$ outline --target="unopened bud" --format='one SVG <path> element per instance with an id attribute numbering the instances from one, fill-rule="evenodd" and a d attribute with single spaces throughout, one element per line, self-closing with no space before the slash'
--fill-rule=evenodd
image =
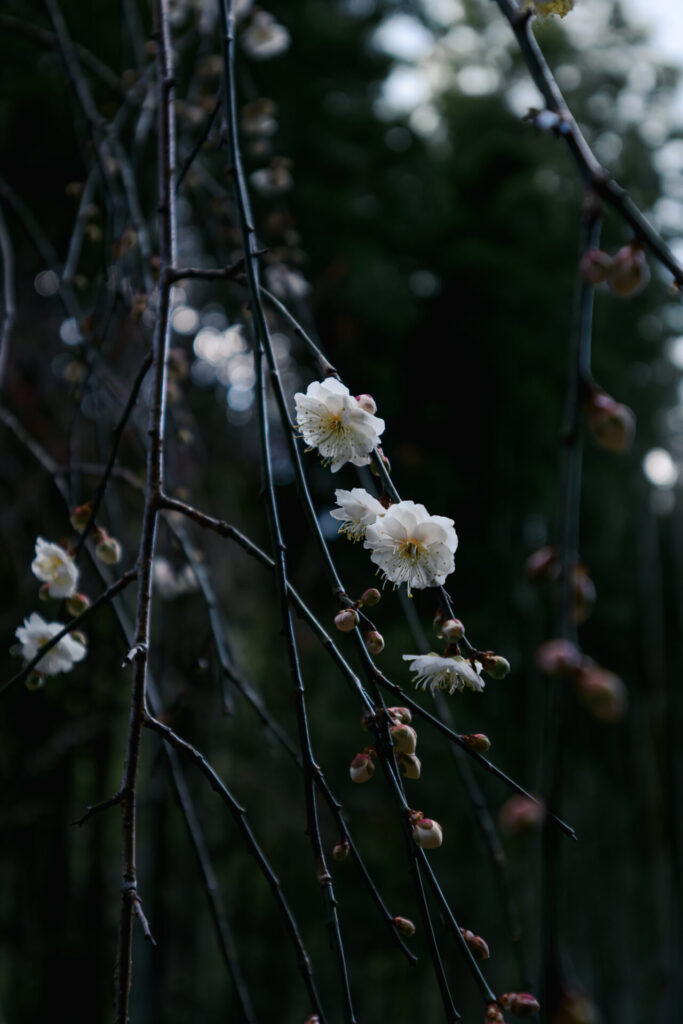
<path id="1" fill-rule="evenodd" d="M 442 843 L 442 829 L 438 822 L 424 817 L 415 823 L 412 832 L 412 836 L 416 844 L 423 849 L 438 848 Z"/>
<path id="2" fill-rule="evenodd" d="M 376 631 L 371 631 L 364 634 L 364 639 L 368 652 L 373 655 L 381 653 L 384 649 L 385 644 L 382 636 Z"/>
<path id="3" fill-rule="evenodd" d="M 502 1012 L 496 1003 L 489 1003 L 487 1006 L 485 1018 L 485 1024 L 505 1024 Z"/>
<path id="4" fill-rule="evenodd" d="M 620 249 L 613 258 L 612 266 L 607 277 L 607 285 L 613 293 L 621 297 L 631 297 L 643 290 L 649 281 L 650 273 L 645 254 L 641 248 L 633 243 Z"/>
<path id="5" fill-rule="evenodd" d="M 521 835 L 534 831 L 543 821 L 545 817 L 545 805 L 541 802 L 519 794 L 508 799 L 501 807 L 499 813 L 499 822 L 502 830 L 510 835 Z"/>
<path id="6" fill-rule="evenodd" d="M 108 565 L 115 565 L 120 561 L 122 553 L 121 545 L 118 540 L 110 536 L 103 530 L 99 530 L 98 533 L 95 553 L 99 560 Z"/>
<path id="7" fill-rule="evenodd" d="M 50 582 L 45 582 L 40 586 L 38 595 L 40 601 L 46 601 L 51 598 L 50 589 Z"/>
<path id="8" fill-rule="evenodd" d="M 411 920 L 397 916 L 392 920 L 397 931 L 404 937 L 411 937 L 415 935 L 416 929 L 414 924 Z"/>
<path id="9" fill-rule="evenodd" d="M 626 712 L 628 704 L 628 693 L 625 685 L 621 679 L 615 674 L 597 666 L 588 666 L 580 671 L 576 679 L 576 686 L 579 696 L 590 712 L 599 720 L 606 723 L 613 723 L 622 719 Z"/>
<path id="10" fill-rule="evenodd" d="M 45 684 L 45 676 L 39 672 L 32 670 L 25 679 L 25 688 L 32 691 L 42 688 Z"/>
<path id="11" fill-rule="evenodd" d="M 529 556 L 525 564 L 525 575 L 530 582 L 539 585 L 548 583 L 557 578 L 558 571 L 557 556 L 555 549 L 549 546 L 545 546 L 540 548 Z"/>
<path id="12" fill-rule="evenodd" d="M 636 423 L 635 415 L 629 407 L 616 401 L 604 391 L 594 390 L 590 395 L 587 405 L 587 416 L 588 426 L 597 444 L 605 450 L 620 454 L 626 452 L 630 449 L 635 435 Z"/>
<path id="13" fill-rule="evenodd" d="M 377 412 L 377 405 L 371 395 L 367 394 L 363 394 L 356 396 L 356 400 L 361 408 L 365 411 L 373 415 Z"/>
<path id="14" fill-rule="evenodd" d="M 359 620 L 359 616 L 355 609 L 351 608 L 346 608 L 336 614 L 334 621 L 336 628 L 342 632 L 352 632 L 358 624 Z"/>
<path id="15" fill-rule="evenodd" d="M 397 753 L 414 754 L 416 748 L 417 738 L 417 733 L 411 726 L 402 724 L 390 728 L 390 734 L 394 748 Z"/>
<path id="16" fill-rule="evenodd" d="M 73 528 L 79 532 L 84 530 L 91 517 L 92 511 L 90 503 L 86 503 L 78 506 L 71 512 L 70 521 Z"/>
<path id="17" fill-rule="evenodd" d="M 456 643 L 464 637 L 465 633 L 465 628 L 462 622 L 457 619 L 448 619 L 440 626 L 440 635 L 450 643 Z"/>
<path id="18" fill-rule="evenodd" d="M 402 724 L 410 724 L 412 720 L 412 714 L 408 708 L 395 706 L 397 707 L 387 707 L 386 712 L 393 724 L 397 725 Z"/>
<path id="19" fill-rule="evenodd" d="M 374 764 L 371 755 L 364 752 L 356 754 L 351 763 L 349 769 L 351 780 L 356 783 L 363 783 L 371 779 L 375 770 Z"/>
<path id="20" fill-rule="evenodd" d="M 419 758 L 414 754 L 399 753 L 397 759 L 399 770 L 404 777 L 414 780 L 419 779 L 421 772 L 421 763 Z"/>
<path id="21" fill-rule="evenodd" d="M 558 678 L 573 678 L 579 670 L 583 662 L 583 657 L 577 647 L 568 640 L 558 638 L 547 641 L 541 645 L 536 653 L 536 663 L 541 672 L 551 677 Z"/>
<path id="22" fill-rule="evenodd" d="M 505 993 L 499 997 L 498 1002 L 503 1009 L 517 1016 L 525 1018 L 535 1015 L 540 1008 L 540 1005 L 533 995 L 529 993 Z"/>
<path id="23" fill-rule="evenodd" d="M 494 679 L 499 680 L 504 678 L 510 673 L 510 664 L 504 657 L 486 652 L 483 656 L 482 661 L 482 666 L 483 670 Z"/>
<path id="24" fill-rule="evenodd" d="M 464 735 L 461 737 L 468 747 L 477 753 L 484 754 L 490 750 L 491 742 L 485 734 L 478 733 L 476 734 L 472 734 Z"/>
<path id="25" fill-rule="evenodd" d="M 90 604 L 89 598 L 83 593 L 76 592 L 66 600 L 66 608 L 70 615 L 74 616 L 78 615 L 86 609 Z"/>
<path id="26" fill-rule="evenodd" d="M 489 948 L 484 939 L 465 928 L 460 928 L 460 932 L 468 947 L 476 959 L 488 959 L 490 956 Z"/>
<path id="27" fill-rule="evenodd" d="M 370 588 L 365 590 L 360 599 L 360 605 L 371 607 L 379 603 L 381 599 L 381 594 L 379 590 L 375 588 Z"/>
<path id="28" fill-rule="evenodd" d="M 338 862 L 343 862 L 348 859 L 350 852 L 350 847 L 349 842 L 345 839 L 344 839 L 337 842 L 333 848 L 332 855 L 333 859 Z"/>
<path id="29" fill-rule="evenodd" d="M 613 266 L 613 260 L 608 254 L 601 250 L 595 249 L 585 251 L 580 262 L 580 271 L 585 280 L 590 284 L 598 284 L 604 282 L 607 278 Z"/>
<path id="30" fill-rule="evenodd" d="M 572 572 L 572 617 L 575 623 L 582 624 L 589 616 L 596 601 L 596 588 L 585 567 L 579 564 L 575 566 Z"/>

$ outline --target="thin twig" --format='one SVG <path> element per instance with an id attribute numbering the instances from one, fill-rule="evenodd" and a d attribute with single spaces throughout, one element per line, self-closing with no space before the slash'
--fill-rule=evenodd
<path id="1" fill-rule="evenodd" d="M 0 326 L 0 389 L 2 389 L 9 355 L 9 345 L 16 318 L 13 251 L 10 237 L 2 210 L 2 206 L 0 203 L 0 255 L 2 262 L 2 277 L 3 299 L 2 322 Z"/>

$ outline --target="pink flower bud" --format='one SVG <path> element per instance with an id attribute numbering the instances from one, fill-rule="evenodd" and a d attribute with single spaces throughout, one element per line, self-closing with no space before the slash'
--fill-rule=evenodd
<path id="1" fill-rule="evenodd" d="M 351 763 L 349 769 L 351 780 L 356 783 L 363 783 L 371 779 L 375 770 L 374 764 L 371 755 L 364 752 L 356 754 Z"/>
<path id="2" fill-rule="evenodd" d="M 411 920 L 398 916 L 393 919 L 394 926 L 399 933 L 400 934 L 405 937 L 411 937 L 415 935 L 416 929 L 414 924 Z"/>
<path id="3" fill-rule="evenodd" d="M 73 528 L 79 532 L 84 530 L 91 517 L 92 511 L 90 504 L 86 503 L 78 506 L 70 513 L 70 521 Z"/>
<path id="4" fill-rule="evenodd" d="M 489 948 L 484 939 L 467 929 L 460 928 L 460 932 L 473 955 L 477 959 L 488 959 L 490 956 Z"/>
<path id="5" fill-rule="evenodd" d="M 478 733 L 476 734 L 470 734 L 462 736 L 463 741 L 467 743 L 468 747 L 477 753 L 484 754 L 490 750 L 491 742 L 485 734 Z"/>
<path id="6" fill-rule="evenodd" d="M 649 281 L 650 273 L 645 254 L 642 249 L 635 244 L 630 244 L 620 249 L 614 257 L 612 265 L 607 277 L 607 283 L 612 292 L 621 297 L 631 297 L 643 290 Z"/>
<path id="7" fill-rule="evenodd" d="M 337 842 L 334 847 L 332 853 L 333 859 L 338 862 L 343 862 L 348 859 L 350 852 L 350 846 L 347 840 L 344 839 Z"/>
<path id="8" fill-rule="evenodd" d="M 90 604 L 89 598 L 83 593 L 76 592 L 71 597 L 66 600 L 66 608 L 71 616 L 76 616 L 85 610 Z"/>
<path id="9" fill-rule="evenodd" d="M 589 665 L 581 670 L 576 679 L 576 687 L 578 695 L 591 713 L 600 721 L 607 723 L 613 723 L 621 720 L 625 715 L 628 704 L 628 695 L 626 687 L 622 680 L 613 673 L 594 665 Z"/>
<path id="10" fill-rule="evenodd" d="M 416 844 L 423 849 L 438 848 L 442 843 L 442 828 L 437 822 L 431 819 L 423 817 L 415 823 L 412 832 L 412 836 Z"/>
<path id="11" fill-rule="evenodd" d="M 604 391 L 594 390 L 590 395 L 587 405 L 587 416 L 588 426 L 597 444 L 605 450 L 619 454 L 629 451 L 635 435 L 636 420 L 635 415 L 629 407 L 617 402 Z"/>
<path id="12" fill-rule="evenodd" d="M 541 672 L 553 678 L 573 678 L 579 670 L 583 662 L 583 657 L 577 647 L 568 640 L 558 638 L 544 642 L 536 653 L 536 663 Z"/>
<path id="13" fill-rule="evenodd" d="M 503 657 L 486 651 L 482 658 L 482 666 L 483 670 L 494 679 L 499 680 L 504 678 L 510 673 L 510 663 Z"/>
<path id="14" fill-rule="evenodd" d="M 371 631 L 364 634 L 364 639 L 366 647 L 370 654 L 376 655 L 382 652 L 385 646 L 383 638 L 377 631 Z"/>
<path id="15" fill-rule="evenodd" d="M 336 614 L 334 621 L 336 628 L 342 632 L 352 632 L 358 624 L 359 620 L 359 616 L 355 609 L 351 608 L 346 608 Z"/>
<path id="16" fill-rule="evenodd" d="M 417 737 L 417 733 L 411 726 L 402 724 L 390 728 L 391 737 L 394 748 L 397 753 L 410 754 L 414 754 L 416 747 Z"/>
<path id="17" fill-rule="evenodd" d="M 120 561 L 122 553 L 122 549 L 118 540 L 108 535 L 104 530 L 100 529 L 97 533 L 97 537 L 95 553 L 98 559 L 104 563 L 110 565 L 115 565 Z"/>
<path id="18" fill-rule="evenodd" d="M 592 249 L 585 252 L 582 257 L 580 263 L 580 271 L 586 281 L 590 284 L 598 284 L 604 282 L 607 278 L 613 266 L 613 259 L 606 253 L 597 249 Z"/>
<path id="19" fill-rule="evenodd" d="M 499 997 L 498 1002 L 503 1009 L 520 1017 L 527 1018 L 535 1015 L 540 1008 L 540 1005 L 533 995 L 529 993 L 505 993 Z"/>
<path id="20" fill-rule="evenodd" d="M 529 582 L 540 585 L 550 582 L 557 578 L 558 573 L 557 556 L 555 549 L 549 546 L 543 546 L 529 556 L 525 564 L 525 574 Z"/>
<path id="21" fill-rule="evenodd" d="M 362 394 L 355 397 L 360 407 L 365 411 L 373 415 L 377 412 L 377 406 L 371 395 L 367 394 Z"/>
<path id="22" fill-rule="evenodd" d="M 507 800 L 499 810 L 499 821 L 501 829 L 509 835 L 522 835 L 534 831 L 543 821 L 545 817 L 545 807 L 543 803 L 521 795 L 515 795 Z"/>
<path id="23" fill-rule="evenodd" d="M 465 633 L 465 628 L 462 622 L 457 619 L 448 619 L 440 626 L 440 635 L 450 643 L 456 643 L 464 637 Z"/>
<path id="24" fill-rule="evenodd" d="M 397 759 L 399 770 L 403 776 L 409 779 L 415 780 L 419 778 L 421 773 L 421 763 L 418 757 L 413 754 L 398 753 Z"/>
<path id="25" fill-rule="evenodd" d="M 386 711 L 393 724 L 410 724 L 412 720 L 412 714 L 408 708 L 395 706 L 387 708 Z"/>
<path id="26" fill-rule="evenodd" d="M 45 676 L 34 670 L 29 673 L 24 682 L 27 690 L 34 691 L 41 688 L 45 685 Z"/>
<path id="27" fill-rule="evenodd" d="M 369 588 L 361 595 L 360 602 L 361 605 L 370 607 L 378 604 L 381 598 L 381 594 L 379 590 L 375 588 Z"/>

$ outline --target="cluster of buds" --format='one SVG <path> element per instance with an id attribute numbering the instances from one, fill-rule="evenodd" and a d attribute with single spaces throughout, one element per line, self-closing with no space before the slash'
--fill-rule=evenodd
<path id="1" fill-rule="evenodd" d="M 633 242 L 618 250 L 613 257 L 600 250 L 594 249 L 586 251 L 581 259 L 580 268 L 585 280 L 593 285 L 605 283 L 614 294 L 624 298 L 634 296 L 644 289 L 650 279 L 650 272 L 644 252 L 638 242 Z"/>
<path id="2" fill-rule="evenodd" d="M 571 608 L 572 618 L 575 623 L 580 624 L 586 621 L 595 603 L 596 595 L 595 586 L 584 564 L 578 561 L 571 569 Z M 556 549 L 549 546 L 543 546 L 529 556 L 525 565 L 525 574 L 530 583 L 541 585 L 556 583 L 560 579 L 561 568 Z"/>
<path id="3" fill-rule="evenodd" d="M 596 443 L 602 448 L 613 453 L 622 454 L 630 449 L 635 435 L 636 419 L 635 415 L 629 407 L 617 401 L 611 396 L 599 388 L 592 388 L 586 403 L 587 425 Z"/>
<path id="4" fill-rule="evenodd" d="M 340 610 L 335 617 L 334 622 L 337 629 L 342 632 L 351 632 L 361 623 L 361 616 L 358 610 L 364 606 L 371 607 L 377 604 L 381 598 L 381 592 L 375 588 L 368 588 L 363 593 L 360 598 L 351 605 Z M 383 637 L 374 627 L 368 618 L 364 618 L 365 627 L 363 637 L 368 652 L 373 656 L 382 652 L 385 645 Z"/>
<path id="5" fill-rule="evenodd" d="M 432 819 L 424 816 L 423 812 L 411 810 L 408 814 L 409 821 L 412 827 L 412 837 L 416 845 L 424 849 L 430 849 L 439 847 L 442 843 L 442 829 L 439 823 Z"/>
<path id="6" fill-rule="evenodd" d="M 627 690 L 622 680 L 615 674 L 601 667 L 588 657 L 582 654 L 576 646 L 568 640 L 558 638 L 546 642 L 537 650 L 536 663 L 542 672 L 552 678 L 562 679 L 572 682 L 580 699 L 588 709 L 600 722 L 611 723 L 621 720 L 627 710 L 628 700 Z"/>
<path id="7" fill-rule="evenodd" d="M 490 955 L 488 945 L 483 938 L 464 928 L 459 928 L 460 932 L 470 951 L 476 959 L 488 959 Z"/>
<path id="8" fill-rule="evenodd" d="M 502 831 L 511 836 L 524 835 L 533 832 L 543 823 L 546 814 L 545 805 L 541 800 L 537 800 L 521 795 L 515 795 L 507 800 L 499 810 L 499 822 Z"/>
<path id="9" fill-rule="evenodd" d="M 526 1018 L 530 1017 L 536 1014 L 540 1007 L 539 1003 L 531 993 L 519 993 L 515 992 L 501 995 L 498 1000 L 499 1005 L 505 1010 L 519 1017 Z"/>
<path id="10" fill-rule="evenodd" d="M 412 716 L 408 708 L 395 706 L 386 709 L 386 716 L 394 753 L 399 770 L 404 777 L 412 780 L 419 779 L 421 772 L 421 761 L 415 754 L 417 739 L 417 731 L 411 726 Z M 360 783 L 368 781 L 374 773 L 374 760 L 378 756 L 375 747 L 370 746 L 354 756 L 350 766 L 350 774 L 352 781 Z M 378 718 L 370 714 L 365 714 L 361 720 L 361 727 L 368 732 L 377 722 Z"/>

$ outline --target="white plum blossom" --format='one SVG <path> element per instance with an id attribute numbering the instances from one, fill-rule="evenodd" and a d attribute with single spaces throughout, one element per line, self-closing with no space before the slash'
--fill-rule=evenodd
<path id="1" fill-rule="evenodd" d="M 482 664 L 476 660 L 474 665 L 461 656 L 440 656 L 432 652 L 425 655 L 403 655 L 403 660 L 412 662 L 410 667 L 416 687 L 429 688 L 433 695 L 440 690 L 448 690 L 449 694 L 462 690 L 466 687 L 479 692 L 483 691 L 485 683 L 481 678 Z"/>
<path id="2" fill-rule="evenodd" d="M 306 394 L 296 393 L 295 398 L 297 424 L 305 442 L 312 448 L 317 448 L 324 461 L 330 464 L 331 471 L 335 472 L 348 461 L 358 466 L 369 465 L 371 452 L 377 445 L 385 427 L 383 420 L 365 411 L 354 397 L 350 395 L 348 388 L 335 378 L 330 377 L 321 382 L 314 381 L 309 384 Z"/>
<path id="3" fill-rule="evenodd" d="M 66 550 L 56 544 L 48 542 L 39 536 L 36 541 L 35 549 L 36 555 L 31 565 L 31 569 L 35 576 L 41 581 L 48 584 L 50 596 L 56 598 L 69 598 L 75 593 L 79 576 L 79 571 L 73 559 Z"/>
<path id="4" fill-rule="evenodd" d="M 15 632 L 21 648 L 20 653 L 26 663 L 30 662 L 44 645 L 63 629 L 64 625 L 58 622 L 46 623 L 38 613 L 32 613 Z M 54 675 L 71 670 L 76 662 L 80 662 L 86 656 L 86 646 L 68 633 L 53 647 L 45 655 L 37 664 L 36 671 L 44 675 Z"/>
<path id="5" fill-rule="evenodd" d="M 265 60 L 279 55 L 289 48 L 291 37 L 289 31 L 283 26 L 277 22 L 273 15 L 264 10 L 256 10 L 249 24 L 242 34 L 241 39 L 243 47 L 249 56 L 258 60 Z"/>
<path id="6" fill-rule="evenodd" d="M 424 506 L 411 501 L 402 501 L 388 507 L 384 515 L 366 528 L 364 547 L 370 550 L 372 560 L 384 574 L 385 578 L 396 585 L 407 583 L 409 596 L 412 588 L 421 589 L 444 584 L 446 578 L 454 569 L 454 555 L 458 542 L 452 518 L 430 515 Z"/>
<path id="7" fill-rule="evenodd" d="M 386 510 L 378 500 L 362 488 L 355 488 L 350 491 L 339 489 L 334 492 L 338 507 L 329 512 L 331 516 L 341 522 L 338 533 L 345 533 L 350 540 L 357 541 L 364 538 L 367 526 L 373 524 L 377 519 L 385 514 Z"/>

